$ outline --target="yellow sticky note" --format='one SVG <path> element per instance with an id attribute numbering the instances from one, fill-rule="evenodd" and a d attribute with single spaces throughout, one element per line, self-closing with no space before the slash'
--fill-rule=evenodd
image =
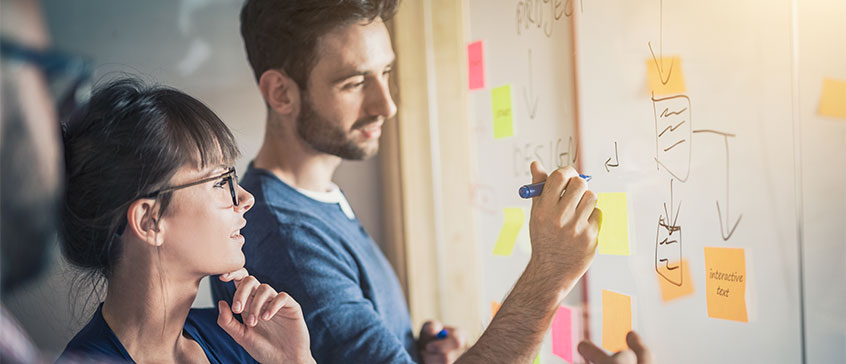
<path id="1" fill-rule="evenodd" d="M 523 208 L 504 208 L 504 223 L 501 229 L 495 246 L 493 252 L 494 255 L 507 256 L 511 256 L 519 232 L 525 219 Z"/>
<path id="2" fill-rule="evenodd" d="M 533 364 L 539 364 L 541 363 L 540 358 L 540 353 L 538 353 L 535 358 L 533 362 Z"/>
<path id="3" fill-rule="evenodd" d="M 649 57 L 646 62 L 647 68 L 647 77 L 649 88 L 653 95 L 657 96 L 662 95 L 671 95 L 682 94 L 686 92 L 680 57 L 671 57 L 655 58 Z"/>
<path id="4" fill-rule="evenodd" d="M 745 299 L 746 287 L 746 278 L 745 253 L 743 249 L 734 248 L 705 247 L 706 283 L 706 292 L 708 317 L 744 322 L 748 322 L 746 303 Z"/>
<path id="5" fill-rule="evenodd" d="M 824 116 L 842 118 L 846 119 L 846 80 L 824 79 L 819 108 L 819 115 Z"/>
<path id="6" fill-rule="evenodd" d="M 491 301 L 491 320 L 496 315 L 501 306 L 501 304 L 496 301 Z"/>
<path id="7" fill-rule="evenodd" d="M 514 134 L 512 104 L 512 98 L 510 89 L 510 85 L 505 85 L 492 89 L 491 93 L 492 103 L 494 138 L 496 139 L 513 136 Z"/>
<path id="8" fill-rule="evenodd" d="M 596 207 L 602 211 L 602 222 L 598 237 L 598 250 L 599 254 L 613 255 L 630 255 L 629 243 L 628 226 L 627 196 L 625 192 L 616 192 L 614 193 L 597 193 L 598 198 Z"/>
<path id="9" fill-rule="evenodd" d="M 660 288 L 662 301 L 666 302 L 690 295 L 694 293 L 694 288 L 692 279 L 690 277 L 690 270 L 688 261 L 686 259 L 679 262 L 673 263 L 669 263 L 663 266 L 659 266 L 657 270 L 672 270 L 679 269 L 681 272 L 681 280 L 678 282 L 673 282 L 664 277 L 672 276 L 667 274 L 656 274 Z"/>
<path id="10" fill-rule="evenodd" d="M 629 331 L 631 331 L 631 297 L 626 295 L 606 290 L 602 290 L 602 344 L 603 348 L 612 352 L 616 352 L 628 348 L 625 338 Z"/>

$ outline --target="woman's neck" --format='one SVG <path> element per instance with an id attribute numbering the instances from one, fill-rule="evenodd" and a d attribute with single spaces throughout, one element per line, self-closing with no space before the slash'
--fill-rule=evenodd
<path id="1" fill-rule="evenodd" d="M 183 362 L 182 358 L 195 358 L 196 350 L 200 349 L 196 342 L 185 335 L 183 328 L 192 304 L 197 294 L 201 277 L 179 277 L 164 270 L 154 248 L 147 254 L 127 254 L 108 280 L 108 292 L 102 308 L 102 316 L 135 362 Z"/>

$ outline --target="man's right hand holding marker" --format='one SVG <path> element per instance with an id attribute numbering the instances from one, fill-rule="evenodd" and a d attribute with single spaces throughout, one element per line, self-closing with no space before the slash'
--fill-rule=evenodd
<path id="1" fill-rule="evenodd" d="M 531 363 L 539 350 L 543 339 L 560 304 L 589 267 L 596 253 L 598 232 L 602 221 L 602 212 L 595 208 L 597 196 L 588 189 L 587 182 L 571 167 L 560 168 L 547 175 L 538 162 L 533 162 L 530 166 L 533 184 L 545 182 L 541 195 L 533 198 L 529 228 L 532 250 L 531 257 L 525 269 L 486 330 L 476 343 L 456 363 Z M 635 354 L 628 350 L 609 356 L 591 343 L 583 343 L 578 347 L 587 360 L 600 364 L 651 364 L 648 353 L 635 334 L 630 333 L 629 344 Z"/>
<path id="2" fill-rule="evenodd" d="M 595 255 L 597 243 L 597 237 L 602 218 L 601 210 L 595 208 L 597 197 L 588 187 L 587 182 L 571 167 L 560 168 L 547 175 L 540 163 L 534 161 L 530 166 L 532 177 L 532 183 L 546 182 L 541 195 L 533 198 L 529 228 L 532 247 L 530 266 L 534 264 L 551 277 L 560 278 L 551 280 L 561 283 L 558 289 L 561 301 L 573 286 L 588 269 Z"/>

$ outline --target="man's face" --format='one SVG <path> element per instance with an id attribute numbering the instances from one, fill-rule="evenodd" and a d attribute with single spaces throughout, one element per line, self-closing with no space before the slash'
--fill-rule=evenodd
<path id="1" fill-rule="evenodd" d="M 388 81 L 395 57 L 388 32 L 383 22 L 378 18 L 372 22 L 351 24 L 331 31 L 318 40 L 316 48 L 317 61 L 309 76 L 307 89 L 303 94 L 300 111 L 296 123 L 297 131 L 301 138 L 317 151 L 337 156 L 344 159 L 359 160 L 371 157 L 378 151 L 378 141 L 384 121 L 394 116 L 397 109 L 390 94 Z"/>

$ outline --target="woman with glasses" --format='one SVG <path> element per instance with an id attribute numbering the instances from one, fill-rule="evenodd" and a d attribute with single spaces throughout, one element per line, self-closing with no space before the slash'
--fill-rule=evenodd
<path id="1" fill-rule="evenodd" d="M 213 363 L 260 362 L 313 362 L 309 348 L 309 337 L 299 305 L 291 297 L 257 281 L 245 271 L 240 230 L 246 223 L 243 215 L 254 204 L 253 196 L 238 186 L 233 165 L 239 154 L 234 138 L 222 121 L 201 102 L 173 89 L 146 86 L 130 78 L 108 84 L 94 91 L 87 106 L 77 112 L 63 128 L 67 187 L 63 207 L 62 251 L 69 262 L 85 271 L 95 288 L 105 286 L 105 297 L 88 324 L 69 342 L 62 357 L 99 357 L 128 362 L 206 362 Z M 202 277 L 219 274 L 224 281 L 234 281 L 237 287 L 232 307 L 221 301 L 216 309 L 191 309 Z M 232 315 L 240 313 L 243 324 Z"/>

